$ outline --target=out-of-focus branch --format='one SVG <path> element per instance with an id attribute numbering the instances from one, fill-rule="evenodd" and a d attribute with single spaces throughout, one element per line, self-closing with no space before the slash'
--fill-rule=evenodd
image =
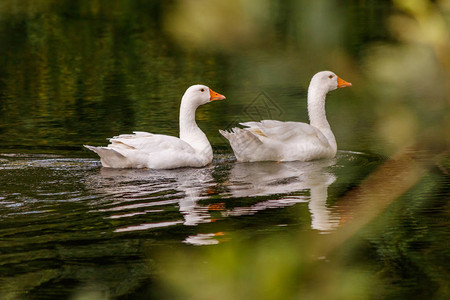
<path id="1" fill-rule="evenodd" d="M 374 172 L 370 175 L 356 188 L 352 190 L 342 197 L 339 202 L 340 212 L 346 219 L 351 219 L 351 222 L 345 222 L 337 232 L 333 234 L 332 238 L 326 237 L 317 241 L 317 251 L 320 252 L 320 256 L 325 256 L 345 243 L 363 227 L 384 211 L 390 204 L 403 195 L 423 178 L 429 171 L 433 165 L 441 165 L 440 163 L 449 153 L 445 151 L 438 153 L 429 151 L 418 146 L 406 148 L 387 161 Z"/>

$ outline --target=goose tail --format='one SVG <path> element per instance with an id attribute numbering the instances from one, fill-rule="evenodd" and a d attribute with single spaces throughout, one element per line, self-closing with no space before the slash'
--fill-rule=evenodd
<path id="1" fill-rule="evenodd" d="M 257 151 L 259 146 L 262 144 L 261 140 L 256 137 L 252 132 L 246 129 L 237 128 L 233 128 L 229 131 L 219 130 L 219 131 L 229 142 L 238 161 L 245 162 L 251 161 L 252 154 L 253 154 Z"/>
<path id="2" fill-rule="evenodd" d="M 83 146 L 96 153 L 100 156 L 102 166 L 104 167 L 111 168 L 130 168 L 130 163 L 126 157 L 114 149 L 106 147 L 97 147 L 86 145 Z"/>

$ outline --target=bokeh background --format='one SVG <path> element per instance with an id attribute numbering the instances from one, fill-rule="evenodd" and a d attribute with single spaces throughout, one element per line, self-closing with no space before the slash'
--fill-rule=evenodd
<path id="1" fill-rule="evenodd" d="M 352 88 L 329 95 L 327 110 L 341 149 L 391 154 L 422 134 L 429 135 L 436 131 L 436 140 L 448 141 L 448 96 L 448 1 L 237 1 L 76 1 L 5 1 L 0 4 L 1 65 L 0 82 L 1 145 L 3 149 L 29 149 L 51 151 L 60 149 L 77 150 L 84 143 L 105 143 L 104 138 L 135 129 L 177 135 L 179 99 L 189 85 L 201 82 L 229 97 L 224 103 L 201 108 L 197 117 L 214 145 L 225 145 L 216 130 L 226 128 L 262 90 L 283 109 L 282 120 L 307 121 L 305 100 L 308 83 L 313 74 L 327 68 L 354 84 Z"/>
<path id="2" fill-rule="evenodd" d="M 137 130 L 174 135 L 178 134 L 179 101 L 186 88 L 193 84 L 202 83 L 227 96 L 227 100 L 201 107 L 197 113 L 198 124 L 206 132 L 215 150 L 232 151 L 217 131 L 249 119 L 245 111 L 262 92 L 280 108 L 278 120 L 307 121 L 306 93 L 310 78 L 318 71 L 331 70 L 354 86 L 328 94 L 327 113 L 340 149 L 375 154 L 386 158 L 386 163 L 364 183 L 354 183 L 357 192 L 341 195 L 350 203 L 353 198 L 361 197 L 374 205 L 371 215 L 364 215 L 330 239 L 292 233 L 248 240 L 236 233 L 235 241 L 216 248 L 157 250 L 148 256 L 161 256 L 161 276 L 135 295 L 176 299 L 376 299 L 443 299 L 449 296 L 448 239 L 449 205 L 441 199 L 449 194 L 448 152 L 450 140 L 449 96 L 450 44 L 449 34 L 450 0 L 354 0 L 350 1 L 240 0 L 151 1 L 147 0 L 80 0 L 1 0 L 0 5 L 0 152 L 5 153 L 50 153 L 74 157 L 95 157 L 82 148 L 82 144 L 103 145 L 108 137 Z M 384 220 L 386 214 L 401 214 L 402 225 Z M 95 290 L 74 296 L 103 299 Z M 425 206 L 433 212 L 431 220 L 426 217 Z M 4 299 L 16 299 L 14 295 L 6 293 Z M 386 187 L 386 194 L 376 194 Z"/>

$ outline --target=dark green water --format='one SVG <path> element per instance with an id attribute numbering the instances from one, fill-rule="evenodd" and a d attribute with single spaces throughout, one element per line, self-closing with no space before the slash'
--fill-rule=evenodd
<path id="1" fill-rule="evenodd" d="M 302 233 L 332 236 L 334 231 L 353 219 L 351 207 L 341 201 L 342 196 L 356 187 L 392 154 L 406 133 L 391 131 L 392 139 L 385 139 L 378 93 L 394 92 L 388 88 L 377 91 L 367 74 L 367 58 L 370 47 L 394 39 L 386 26 L 389 15 L 395 11 L 389 1 L 353 1 L 344 7 L 331 1 L 266 1 L 263 11 L 256 7 L 246 7 L 252 23 L 238 15 L 233 5 L 221 7 L 219 15 L 225 15 L 226 25 L 212 28 L 203 40 L 186 40 L 180 10 L 189 12 L 191 8 L 176 1 L 6 1 L 0 2 L 0 299 L 165 299 L 164 292 L 160 290 L 162 257 L 156 253 L 180 250 L 194 251 L 226 244 L 237 245 L 271 236 Z M 344 251 L 343 270 L 358 266 L 378 279 L 367 299 L 444 299 L 448 292 L 448 200 L 450 184 L 447 165 L 437 164 L 418 184 L 396 201 L 360 234 L 358 246 Z M 331 69 L 354 86 L 328 94 L 327 113 L 340 149 L 335 159 L 304 163 L 237 163 L 228 145 L 218 132 L 243 121 L 265 119 L 307 121 L 306 92 L 311 75 L 323 69 Z M 107 137 L 139 130 L 177 136 L 179 101 L 186 88 L 194 83 L 202 83 L 227 96 L 227 100 L 202 106 L 197 113 L 198 124 L 207 135 L 215 151 L 214 163 L 204 168 L 168 170 L 117 170 L 101 168 L 98 157 L 82 148 L 82 144 L 105 145 Z M 422 109 L 406 102 L 420 117 Z M 323 25 L 317 15 L 327 19 L 330 25 Z"/>

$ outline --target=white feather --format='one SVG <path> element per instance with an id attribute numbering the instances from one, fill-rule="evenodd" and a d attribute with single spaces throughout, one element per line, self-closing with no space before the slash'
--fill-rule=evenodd
<path id="1" fill-rule="evenodd" d="M 325 97 L 328 92 L 338 87 L 338 78 L 334 73 L 327 71 L 322 71 L 313 76 L 308 92 L 308 111 L 310 118 L 311 124 L 296 122 L 285 122 L 274 120 L 263 120 L 260 122 L 251 122 L 239 123 L 246 128 L 233 128 L 229 131 L 225 131 L 219 130 L 221 134 L 228 139 L 238 161 L 246 162 L 263 161 L 307 161 L 325 158 L 331 158 L 336 155 L 337 147 L 336 141 L 325 115 Z M 352 85 L 344 81 L 348 86 Z"/>
<path id="2" fill-rule="evenodd" d="M 138 168 L 169 169 L 183 167 L 201 167 L 211 163 L 213 156 L 211 146 L 206 136 L 197 125 L 195 121 L 195 111 L 198 106 L 210 102 L 213 95 L 217 98 L 222 99 L 226 98 L 211 91 L 206 86 L 200 85 L 195 85 L 188 88 L 182 99 L 180 111 L 180 138 L 171 136 L 150 133 L 148 132 L 136 131 L 132 134 L 123 134 L 109 139 L 110 143 L 107 147 L 96 147 L 84 145 L 84 146 L 100 155 L 102 166 L 112 168 Z"/>

